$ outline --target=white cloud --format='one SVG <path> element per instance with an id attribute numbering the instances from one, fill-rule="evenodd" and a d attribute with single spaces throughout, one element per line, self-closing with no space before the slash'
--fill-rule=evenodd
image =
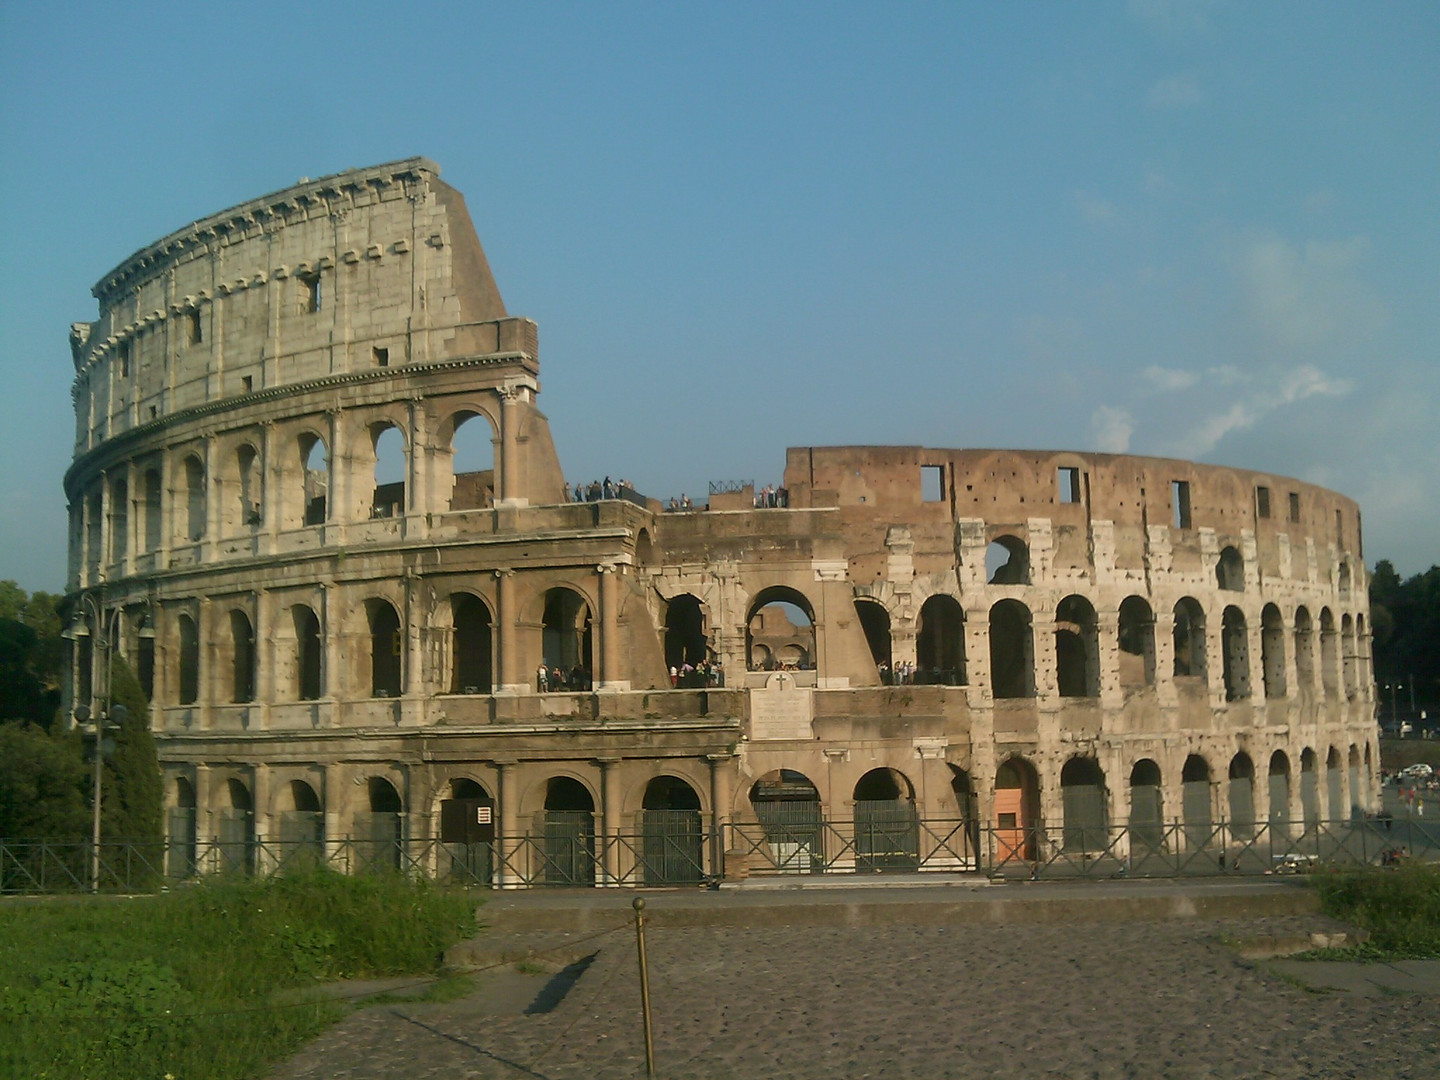
<path id="1" fill-rule="evenodd" d="M 1146 95 L 1146 106 L 1153 110 L 1164 110 L 1190 108 L 1200 105 L 1205 98 L 1198 81 L 1193 74 L 1181 73 L 1159 80 L 1150 87 Z"/>
<path id="2" fill-rule="evenodd" d="M 1098 450 L 1109 453 L 1124 453 L 1129 450 L 1131 437 L 1135 426 L 1132 416 L 1125 408 L 1101 405 L 1094 410 L 1090 423 L 1093 441 Z"/>
<path id="3" fill-rule="evenodd" d="M 1176 439 L 1176 450 L 1184 457 L 1198 458 L 1208 454 L 1230 433 L 1252 428 L 1262 419 L 1280 409 L 1316 396 L 1341 397 L 1351 393 L 1352 385 L 1348 380 L 1335 378 L 1307 363 L 1291 368 L 1271 372 L 1259 377 L 1245 375 L 1235 368 L 1216 368 L 1206 374 L 1227 372 L 1236 376 L 1231 382 L 1246 386 L 1245 397 L 1207 415 Z"/>
<path id="4" fill-rule="evenodd" d="M 1234 262 L 1247 307 L 1261 329 L 1278 343 L 1291 348 L 1311 348 L 1336 339 L 1355 340 L 1378 330 L 1387 318 L 1386 308 L 1378 296 L 1360 277 L 1357 271 L 1371 249 L 1367 238 L 1360 236 L 1332 242 L 1310 241 L 1300 248 L 1272 234 L 1262 234 L 1243 242 Z"/>
<path id="5" fill-rule="evenodd" d="M 1141 372 L 1142 380 L 1155 389 L 1166 392 L 1173 392 L 1185 389 L 1195 384 L 1200 376 L 1195 372 L 1164 368 L 1156 365 L 1150 365 Z"/>
<path id="6" fill-rule="evenodd" d="M 1215 0 L 1129 0 L 1129 9 L 1133 18 L 1160 33 L 1167 35 L 1181 35 L 1207 31 L 1209 9 L 1214 6 Z"/>
<path id="7" fill-rule="evenodd" d="M 1109 201 L 1078 190 L 1074 193 L 1075 201 L 1082 217 L 1086 222 L 1098 224 L 1108 223 L 1114 220 L 1116 216 L 1116 207 Z"/>

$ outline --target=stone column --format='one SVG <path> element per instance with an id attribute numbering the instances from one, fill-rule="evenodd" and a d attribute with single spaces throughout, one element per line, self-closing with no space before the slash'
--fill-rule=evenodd
<path id="1" fill-rule="evenodd" d="M 135 574 L 135 562 L 140 540 L 143 536 L 143 522 L 136 508 L 142 504 L 142 500 L 137 500 L 137 468 L 133 459 L 126 464 L 126 494 L 125 519 L 126 531 L 125 554 L 123 562 L 123 572 L 126 577 Z"/>
<path id="2" fill-rule="evenodd" d="M 353 519 L 353 509 L 350 504 L 352 486 L 347 442 L 344 430 L 344 413 L 338 409 L 328 412 L 330 427 L 330 444 L 328 448 L 328 470 L 326 498 L 325 533 L 327 543 L 343 543 L 347 524 Z"/>
<path id="3" fill-rule="evenodd" d="M 99 482 L 100 505 L 99 510 L 99 546 L 98 557 L 94 559 L 94 564 L 97 568 L 97 581 L 104 581 L 108 576 L 107 571 L 112 561 L 111 520 L 113 496 L 108 472 L 101 471 Z"/>
<path id="4" fill-rule="evenodd" d="M 338 589 L 333 581 L 321 582 L 321 600 L 319 616 L 323 643 L 323 661 L 321 687 L 321 697 L 336 702 L 347 688 L 343 686 L 342 642 L 343 622 L 340 612 L 341 607 Z M 332 709 L 330 720 L 332 725 L 337 721 L 336 710 Z"/>
<path id="5" fill-rule="evenodd" d="M 265 874 L 271 865 L 264 848 L 270 834 L 270 771 L 267 765 L 261 763 L 253 766 L 252 775 L 253 816 L 253 832 L 256 848 L 255 870 L 259 874 Z"/>
<path id="6" fill-rule="evenodd" d="M 601 773 L 601 792 L 602 800 L 600 885 L 611 887 L 621 884 L 620 848 L 618 838 L 621 832 L 621 786 L 619 776 L 620 758 L 597 758 L 597 764 Z"/>
<path id="7" fill-rule="evenodd" d="M 195 815 L 196 857 L 198 868 L 203 872 L 207 869 L 214 870 L 218 869 L 214 848 L 216 828 L 213 818 L 213 775 L 208 764 L 196 764 L 195 769 L 195 785 L 196 807 Z"/>
<path id="8" fill-rule="evenodd" d="M 498 463 L 500 476 L 501 497 L 499 501 L 510 506 L 519 498 L 518 423 L 516 391 L 503 387 L 498 392 L 500 398 L 501 438 L 501 455 Z"/>
<path id="9" fill-rule="evenodd" d="M 596 567 L 599 578 L 600 616 L 600 677 L 597 683 L 597 689 L 603 691 L 627 691 L 630 687 L 629 681 L 622 678 L 622 652 L 619 629 L 618 610 L 619 604 L 618 567 L 612 563 Z"/>
<path id="10" fill-rule="evenodd" d="M 196 631 L 198 640 L 197 705 L 201 730 L 208 730 L 212 724 L 212 705 L 215 696 L 214 687 L 216 669 L 212 602 L 207 596 L 199 600 Z"/>
<path id="11" fill-rule="evenodd" d="M 161 454 L 160 469 L 161 474 L 160 491 L 161 504 L 160 519 L 160 542 L 156 557 L 156 570 L 168 569 L 175 528 L 174 514 L 175 510 L 175 500 L 172 488 L 173 478 L 173 452 L 168 448 Z"/>
<path id="12" fill-rule="evenodd" d="M 283 495 L 286 482 L 273 422 L 266 421 L 262 426 L 261 511 L 262 517 L 260 554 L 270 554 L 275 551 L 284 507 Z M 302 493 L 300 500 L 303 508 L 303 473 L 299 480 Z"/>
<path id="13" fill-rule="evenodd" d="M 726 753 L 707 754 L 710 770 L 713 836 L 709 847 L 710 873 L 718 878 L 725 873 L 724 857 L 727 849 L 726 834 L 731 814 L 734 755 Z"/>
<path id="14" fill-rule="evenodd" d="M 204 488 L 205 532 L 199 543 L 200 561 L 207 562 L 213 558 L 220 529 L 220 500 L 217 494 L 217 486 L 214 437 L 207 435 L 204 444 Z"/>
<path id="15" fill-rule="evenodd" d="M 523 693 L 529 685 L 520 669 L 518 620 L 514 592 L 514 570 L 508 569 L 496 569 L 497 585 L 497 640 L 499 677 L 497 690 L 503 693 Z"/>
<path id="16" fill-rule="evenodd" d="M 254 708 L 258 715 L 258 728 L 263 729 L 269 728 L 271 706 L 275 698 L 275 665 L 276 649 L 275 618 L 270 590 L 261 588 L 256 594 L 254 635 L 255 639 L 255 660 L 256 664 Z"/>
<path id="17" fill-rule="evenodd" d="M 497 882 L 501 888 L 517 888 L 524 884 L 510 863 L 520 861 L 517 830 L 518 793 L 514 773 L 515 759 L 495 760 L 498 791 L 498 825 L 495 844 L 497 869 Z"/>
<path id="18" fill-rule="evenodd" d="M 340 851 L 342 840 L 342 766 L 334 763 L 324 765 L 321 801 L 323 816 L 323 828 L 324 850 L 327 862 L 332 862 Z"/>

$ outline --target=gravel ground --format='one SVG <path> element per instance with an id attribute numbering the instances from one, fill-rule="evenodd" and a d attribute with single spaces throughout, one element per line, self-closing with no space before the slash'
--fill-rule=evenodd
<path id="1" fill-rule="evenodd" d="M 1172 1078 L 1433 1078 L 1440 1058 L 1440 998 L 1309 992 L 1240 957 L 1222 939 L 1305 932 L 1313 918 L 1216 922 L 1144 922 L 1026 927 L 648 929 L 657 1070 L 662 1080 L 705 1078 L 936 1078 L 955 1077 Z M 623 931 L 595 940 L 598 956 L 552 1012 L 497 1016 L 493 997 L 482 992 L 452 1003 L 379 1005 L 356 1013 L 276 1070 L 272 1080 L 544 1077 L 553 1080 L 642 1077 L 644 1065 L 633 933 Z"/>

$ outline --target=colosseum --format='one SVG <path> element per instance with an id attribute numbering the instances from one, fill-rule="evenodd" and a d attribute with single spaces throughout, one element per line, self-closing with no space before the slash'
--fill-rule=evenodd
<path id="1" fill-rule="evenodd" d="M 507 313 L 461 194 L 417 157 L 301 183 L 190 224 L 131 255 L 95 285 L 99 320 L 71 327 L 77 444 L 65 482 L 71 527 L 67 609 L 74 650 L 67 708 L 102 698 L 100 646 L 127 656 L 149 694 L 164 776 L 171 855 L 192 868 L 274 865 L 304 852 L 350 866 L 377 859 L 497 884 L 655 884 L 760 874 L 895 870 L 999 872 L 1073 857 L 1131 865 L 1297 842 L 1376 807 L 1378 762 L 1359 507 L 1347 497 L 1279 475 L 1134 455 L 899 447 L 791 447 L 778 489 L 714 483 L 705 505 L 672 506 L 613 482 L 569 488 L 541 409 L 537 324 Z"/>

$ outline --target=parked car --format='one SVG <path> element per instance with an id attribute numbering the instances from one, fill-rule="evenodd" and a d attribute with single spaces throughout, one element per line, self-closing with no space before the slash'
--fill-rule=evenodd
<path id="1" fill-rule="evenodd" d="M 1399 774 L 1401 778 L 1414 780 L 1419 779 L 1423 779 L 1431 777 L 1434 773 L 1433 767 L 1427 763 L 1422 762 L 1413 764 L 1402 770 Z"/>

